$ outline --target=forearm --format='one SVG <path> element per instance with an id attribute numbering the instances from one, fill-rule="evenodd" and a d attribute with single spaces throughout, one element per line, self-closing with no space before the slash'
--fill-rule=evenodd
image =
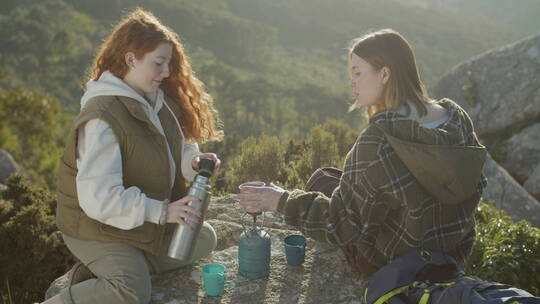
<path id="1" fill-rule="evenodd" d="M 340 198 L 339 191 L 330 198 L 319 192 L 307 192 L 299 190 L 295 190 L 283 194 L 278 205 L 278 212 L 284 214 L 286 223 L 297 228 L 305 235 L 319 241 L 341 246 L 358 239 L 362 237 L 359 218 L 355 214 L 349 213 Z"/>
<path id="2" fill-rule="evenodd" d="M 181 170 L 183 175 L 187 182 L 192 182 L 197 173 L 193 167 L 192 162 L 194 158 L 202 154 L 199 150 L 197 143 L 191 143 L 185 142 L 184 144 L 181 165 Z"/>

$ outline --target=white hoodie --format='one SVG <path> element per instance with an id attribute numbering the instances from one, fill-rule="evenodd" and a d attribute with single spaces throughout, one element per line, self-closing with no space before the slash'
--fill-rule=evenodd
<path id="1" fill-rule="evenodd" d="M 126 189 L 123 184 L 122 165 L 120 148 L 113 131 L 106 122 L 100 119 L 92 119 L 83 127 L 79 128 L 77 164 L 78 170 L 76 178 L 77 192 L 80 205 L 84 212 L 90 217 L 100 222 L 125 230 L 132 229 L 142 225 L 146 221 L 154 223 L 159 223 L 162 208 L 166 208 L 164 202 L 147 197 L 138 187 L 133 186 Z M 172 112 L 164 100 L 163 90 L 159 89 L 156 93 L 146 95 L 151 100 L 155 100 L 153 109 L 145 99 L 130 87 L 122 80 L 107 71 L 103 73 L 97 81 L 88 81 L 87 89 L 81 100 L 81 111 L 85 106 L 88 100 L 97 96 L 124 96 L 134 99 L 142 104 L 145 112 L 161 134 L 164 134 L 159 118 L 157 114 L 164 105 Z M 181 170 L 183 175 L 187 181 L 192 181 L 196 174 L 191 165 L 192 159 L 201 154 L 196 143 L 188 143 L 184 140 Z M 176 169 L 168 144 L 167 147 L 171 169 L 171 189 L 173 185 Z M 184 137 L 179 123 L 176 120 L 180 136 Z"/>

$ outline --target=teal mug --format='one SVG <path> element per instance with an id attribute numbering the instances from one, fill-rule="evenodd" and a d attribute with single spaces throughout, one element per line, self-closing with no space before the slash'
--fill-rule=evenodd
<path id="1" fill-rule="evenodd" d="M 285 251 L 287 263 L 292 266 L 299 266 L 303 264 L 305 256 L 306 238 L 302 235 L 288 235 L 284 240 Z"/>
<path id="2" fill-rule="evenodd" d="M 207 264 L 202 267 L 202 273 L 204 288 L 206 295 L 211 296 L 219 296 L 223 294 L 225 285 L 226 277 L 226 267 L 221 264 Z"/>

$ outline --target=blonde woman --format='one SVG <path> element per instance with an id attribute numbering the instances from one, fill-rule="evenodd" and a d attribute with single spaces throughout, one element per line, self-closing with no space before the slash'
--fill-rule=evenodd
<path id="1" fill-rule="evenodd" d="M 315 240 L 330 243 L 342 248 L 349 262 L 355 270 L 368 277 L 397 257 L 416 249 L 432 250 L 447 253 L 461 263 L 468 257 L 475 237 L 474 211 L 487 183 L 482 171 L 486 150 L 478 141 L 469 117 L 463 109 L 450 99 L 434 100 L 430 99 L 420 79 L 412 48 L 402 35 L 392 29 L 383 29 L 355 39 L 349 52 L 350 85 L 356 101 L 351 108 L 365 108 L 369 122 L 346 157 L 342 173 L 335 170 L 318 170 L 307 183 L 307 190 L 286 191 L 274 185 L 266 187 L 243 187 L 238 199 L 243 206 L 276 211 L 284 214 L 285 221 Z"/>

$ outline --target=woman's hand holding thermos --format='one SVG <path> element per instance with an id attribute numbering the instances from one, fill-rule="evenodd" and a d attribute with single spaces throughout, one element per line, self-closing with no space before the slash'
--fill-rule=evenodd
<path id="1" fill-rule="evenodd" d="M 193 226 L 188 222 L 202 224 L 202 214 L 193 207 L 189 206 L 188 203 L 191 202 L 202 204 L 201 200 L 189 195 L 169 204 L 168 205 L 166 223 L 173 223 L 181 225 L 190 230 L 193 231 Z M 214 165 L 213 170 L 213 174 L 216 174 L 220 167 L 221 162 L 215 153 L 204 153 L 193 158 L 192 163 L 193 169 L 199 171 L 201 159 L 206 158 L 212 160 Z"/>
<path id="2" fill-rule="evenodd" d="M 174 223 L 182 225 L 188 229 L 193 230 L 192 225 L 189 224 L 188 221 L 194 223 L 202 223 L 202 214 L 194 208 L 188 205 L 189 202 L 202 203 L 200 200 L 192 196 L 186 196 L 181 199 L 174 202 L 168 204 L 167 215 L 166 223 Z"/>

